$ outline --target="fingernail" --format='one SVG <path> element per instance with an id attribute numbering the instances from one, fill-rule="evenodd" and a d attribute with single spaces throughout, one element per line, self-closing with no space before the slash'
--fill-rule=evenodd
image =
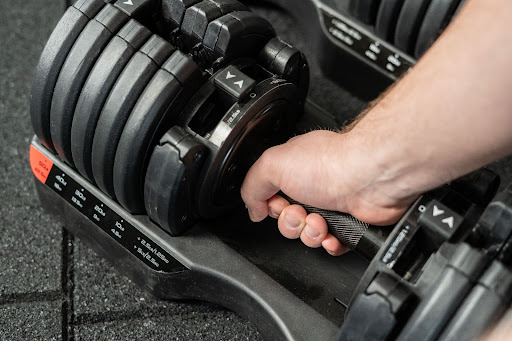
<path id="1" fill-rule="evenodd" d="M 336 256 L 336 254 L 332 251 L 326 249 L 327 253 L 328 253 L 332 256 Z"/>
<path id="2" fill-rule="evenodd" d="M 309 225 L 306 225 L 305 228 L 306 235 L 310 237 L 311 238 L 316 239 L 320 234 L 321 233 L 316 230 L 312 229 Z"/>
<path id="3" fill-rule="evenodd" d="M 269 208 L 269 215 L 276 219 L 279 218 L 280 214 L 276 212 L 271 208 Z"/>
<path id="4" fill-rule="evenodd" d="M 296 229 L 301 225 L 301 221 L 294 216 L 292 215 L 286 215 L 284 218 L 284 222 L 287 227 L 291 229 Z"/>

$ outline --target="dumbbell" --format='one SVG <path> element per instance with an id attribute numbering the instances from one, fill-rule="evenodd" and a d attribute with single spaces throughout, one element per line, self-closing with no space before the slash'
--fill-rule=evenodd
<path id="1" fill-rule="evenodd" d="M 131 213 L 153 212 L 156 206 L 184 206 L 172 214 L 181 214 L 179 224 L 172 222 L 167 231 L 181 231 L 194 220 L 182 221 L 183 215 L 209 217 L 217 215 L 236 201 L 243 174 L 265 148 L 283 141 L 290 135 L 306 93 L 309 80 L 307 62 L 300 52 L 276 38 L 270 24 L 249 11 L 230 12 L 228 5 L 220 17 L 208 21 L 201 43 L 204 55 L 201 60 L 211 64 L 220 58 L 226 66 L 201 68 L 194 60 L 199 55 L 189 55 L 179 50 L 135 20 L 117 4 L 107 5 L 87 24 L 62 64 L 57 81 L 60 96 L 54 98 L 54 107 L 49 121 L 59 155 L 108 195 L 114 198 Z M 182 175 L 171 173 L 148 176 L 156 168 L 160 173 L 164 164 L 179 167 L 182 161 L 163 161 L 156 166 L 150 161 L 161 147 L 158 142 L 162 136 L 173 137 L 169 140 L 181 147 L 191 142 L 202 152 L 192 158 L 194 162 Z M 144 195 L 148 183 L 160 183 L 162 176 L 168 181 L 178 181 L 178 192 L 159 186 L 156 204 L 151 193 Z M 183 34 L 182 43 L 192 45 L 186 40 L 198 38 Z M 218 1 L 239 9 L 243 6 L 226 1 Z M 205 22 L 202 16 L 198 21 L 198 27 L 204 27 Z M 66 84 L 72 89 L 71 94 L 64 94 Z M 110 25 L 108 31 L 96 23 Z M 161 196 L 166 196 L 173 202 L 167 202 Z M 80 65 L 73 69 L 73 61 Z"/>

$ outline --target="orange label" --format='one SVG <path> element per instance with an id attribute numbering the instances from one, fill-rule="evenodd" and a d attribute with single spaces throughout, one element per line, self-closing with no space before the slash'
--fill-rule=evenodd
<path id="1" fill-rule="evenodd" d="M 32 145 L 31 144 L 29 156 L 31 168 L 36 178 L 44 184 L 45 183 L 52 168 L 53 162 L 51 161 L 43 154 Z"/>

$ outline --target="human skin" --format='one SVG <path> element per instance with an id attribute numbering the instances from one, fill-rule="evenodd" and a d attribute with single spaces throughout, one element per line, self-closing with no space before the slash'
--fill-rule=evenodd
<path id="1" fill-rule="evenodd" d="M 512 61 L 511 27 L 509 21 L 512 16 L 512 0 L 470 0 L 451 25 L 408 74 L 374 104 L 372 108 L 347 130 L 341 133 L 321 130 L 298 136 L 281 145 L 268 149 L 249 170 L 241 189 L 241 194 L 253 222 L 260 222 L 269 215 L 278 219 L 278 228 L 284 237 L 299 238 L 309 247 L 324 247 L 331 255 L 339 255 L 349 250 L 327 232 L 327 225 L 321 216 L 307 213 L 299 205 L 292 205 L 276 194 L 280 191 L 299 202 L 320 208 L 348 213 L 361 220 L 376 225 L 386 225 L 397 221 L 419 195 L 507 155 L 512 153 L 512 75 L 509 68 Z"/>

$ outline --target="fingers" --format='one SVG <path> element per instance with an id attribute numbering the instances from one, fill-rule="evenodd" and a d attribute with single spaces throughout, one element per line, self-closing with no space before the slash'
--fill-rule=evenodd
<path id="1" fill-rule="evenodd" d="M 339 256 L 349 251 L 351 249 L 344 245 L 337 239 L 332 235 L 328 234 L 322 242 L 322 245 L 326 251 L 330 254 L 334 256 Z"/>
<path id="2" fill-rule="evenodd" d="M 306 245 L 310 247 L 315 248 L 322 246 L 322 241 L 326 238 L 327 234 L 327 224 L 323 218 L 319 214 L 311 213 L 306 218 L 306 223 L 304 228 L 300 236 L 301 241 Z"/>
<path id="3" fill-rule="evenodd" d="M 241 188 L 241 196 L 247 207 L 250 218 L 253 222 L 257 222 L 261 221 L 267 217 L 269 210 L 267 200 L 276 194 L 279 189 L 279 187 L 275 180 L 280 178 L 282 169 L 274 163 L 271 149 L 269 149 L 260 157 L 250 169 L 246 176 Z"/>
<path id="4" fill-rule="evenodd" d="M 274 195 L 273 197 L 268 200 L 268 215 L 272 217 L 273 218 L 278 219 L 282 212 L 286 207 L 290 205 L 288 201 L 282 197 L 278 195 Z"/>
<path id="5" fill-rule="evenodd" d="M 279 217 L 278 226 L 280 232 L 285 238 L 294 239 L 300 238 L 305 245 L 312 248 L 317 248 L 322 246 L 332 255 L 340 255 L 350 250 L 346 246 L 342 245 L 335 237 L 327 233 L 328 230 L 326 221 L 319 215 L 314 213 L 308 215 L 304 208 L 298 205 L 285 206 L 288 202 L 279 196 L 275 196 L 269 201 L 273 208 L 268 208 L 276 213 L 282 207 Z"/>
<path id="6" fill-rule="evenodd" d="M 279 217 L 278 222 L 278 227 L 281 234 L 285 237 L 289 239 L 296 239 L 300 237 L 303 230 L 306 224 L 307 213 L 304 208 L 298 205 L 290 205 L 283 209 Z"/>

